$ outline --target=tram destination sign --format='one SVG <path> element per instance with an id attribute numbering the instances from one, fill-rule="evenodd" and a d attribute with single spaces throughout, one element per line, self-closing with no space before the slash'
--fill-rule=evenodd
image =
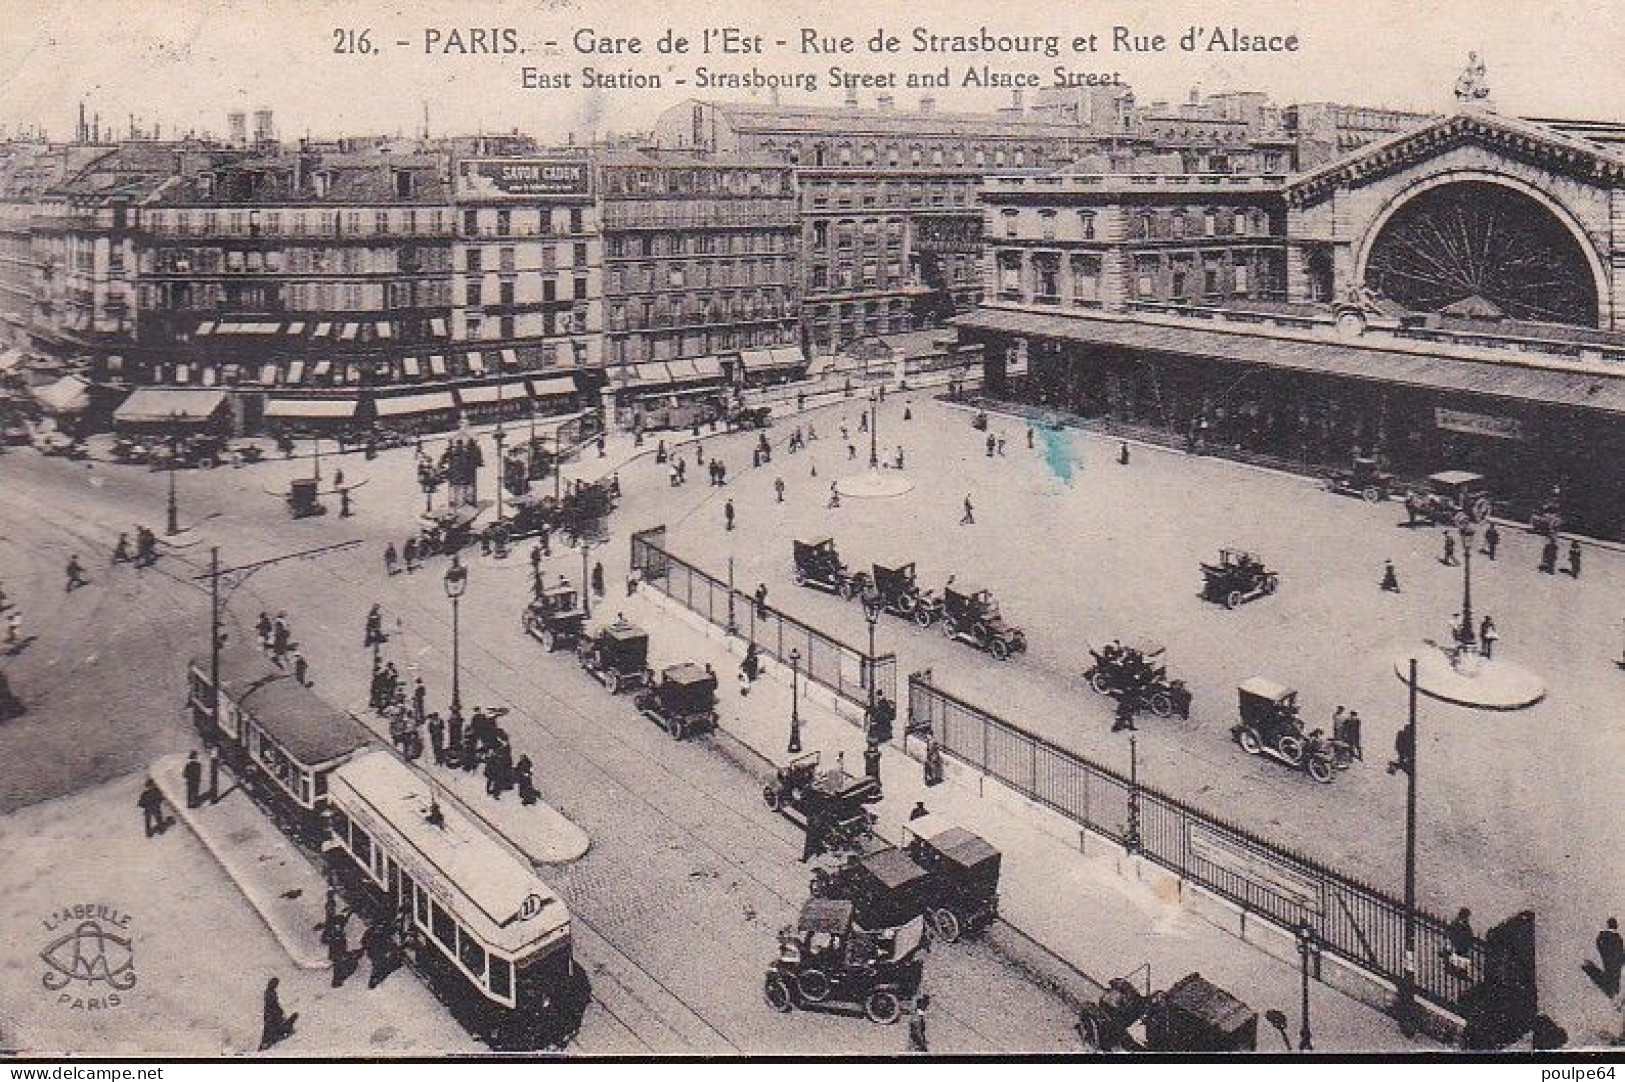
<path id="1" fill-rule="evenodd" d="M 460 199 L 487 199 L 588 196 L 591 189 L 589 163 L 578 159 L 532 159 L 501 158 L 497 159 L 465 159 L 458 164 L 457 194 Z"/>

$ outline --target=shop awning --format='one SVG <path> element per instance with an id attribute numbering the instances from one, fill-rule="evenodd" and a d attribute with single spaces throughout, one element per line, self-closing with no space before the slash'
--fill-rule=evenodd
<path id="1" fill-rule="evenodd" d="M 557 376 L 548 378 L 534 378 L 529 381 L 532 396 L 539 398 L 544 398 L 568 396 L 576 393 L 576 384 L 574 378 L 567 376 Z"/>
<path id="2" fill-rule="evenodd" d="M 432 333 L 438 337 L 447 337 L 447 327 L 445 319 L 440 317 L 431 318 L 430 324 Z"/>
<path id="3" fill-rule="evenodd" d="M 484 385 L 460 386 L 456 390 L 459 401 L 465 406 L 476 404 L 489 404 L 501 401 L 521 401 L 529 399 L 529 388 L 524 378 L 517 378 Z"/>
<path id="4" fill-rule="evenodd" d="M 305 362 L 297 360 L 289 365 L 287 380 L 289 384 L 299 384 L 303 379 L 305 371 Z"/>
<path id="5" fill-rule="evenodd" d="M 386 321 L 378 321 L 374 323 L 376 337 L 383 340 L 387 340 L 393 337 L 392 325 Z"/>
<path id="6" fill-rule="evenodd" d="M 789 347 L 763 348 L 740 351 L 740 363 L 749 371 L 781 370 L 799 367 L 804 363 L 799 351 Z"/>
<path id="7" fill-rule="evenodd" d="M 218 326 L 215 321 L 210 320 L 202 322 L 195 331 L 195 335 L 200 337 L 212 335 Z"/>
<path id="8" fill-rule="evenodd" d="M 501 361 L 504 366 L 511 368 L 517 368 L 519 365 L 519 361 L 516 351 L 512 349 L 505 349 L 501 351 Z"/>
<path id="9" fill-rule="evenodd" d="M 79 377 L 70 375 L 62 377 L 52 383 L 35 389 L 33 394 L 43 407 L 50 412 L 60 414 L 79 412 L 85 410 L 90 404 L 88 383 Z"/>
<path id="10" fill-rule="evenodd" d="M 350 419 L 354 417 L 358 403 L 354 398 L 288 398 L 272 397 L 267 400 L 264 415 L 267 419 Z"/>
<path id="11" fill-rule="evenodd" d="M 331 322 L 320 322 L 315 327 L 313 333 L 313 337 L 326 337 L 330 335 L 332 327 Z"/>
<path id="12" fill-rule="evenodd" d="M 421 374 L 421 367 L 418 358 L 414 356 L 402 357 L 402 369 L 405 375 L 410 378 L 418 378 Z"/>
<path id="13" fill-rule="evenodd" d="M 445 377 L 447 374 L 447 367 L 445 359 L 443 355 L 431 355 L 429 358 L 429 368 L 432 375 L 436 377 Z"/>
<path id="14" fill-rule="evenodd" d="M 381 417 L 411 416 L 442 411 L 454 411 L 457 407 L 450 392 L 440 391 L 411 395 L 406 395 L 375 399 L 376 414 Z"/>
<path id="15" fill-rule="evenodd" d="M 652 361 L 621 366 L 615 373 L 616 382 L 620 387 L 651 388 L 670 385 L 671 378 L 665 362 Z"/>
<path id="16" fill-rule="evenodd" d="M 306 330 L 307 324 L 301 321 L 297 321 L 288 324 L 283 332 L 290 336 L 302 336 Z"/>
<path id="17" fill-rule="evenodd" d="M 319 360 L 314 366 L 312 373 L 313 379 L 326 379 L 332 371 L 332 362 L 328 360 Z"/>
<path id="18" fill-rule="evenodd" d="M 466 356 L 466 365 L 469 372 L 476 375 L 484 375 L 487 371 L 483 356 L 479 351 L 470 351 Z"/>
<path id="19" fill-rule="evenodd" d="M 1257 335 L 1111 320 L 1058 316 L 985 308 L 954 319 L 955 325 L 964 328 L 1113 346 L 1204 359 L 1254 364 L 1285 370 L 1618 413 L 1625 413 L 1625 376 L 1537 367 L 1511 361 L 1487 361 L 1295 339 L 1264 338 Z"/>
<path id="20" fill-rule="evenodd" d="M 277 383 L 278 367 L 275 363 L 264 363 L 259 370 L 259 382 L 264 385 L 269 386 L 273 386 Z"/>
<path id="21" fill-rule="evenodd" d="M 340 335 L 340 339 L 344 341 L 350 341 L 355 339 L 357 335 L 359 327 L 356 323 L 347 323 L 342 324 Z"/>
<path id="22" fill-rule="evenodd" d="M 226 392 L 218 390 L 183 390 L 152 388 L 141 388 L 133 392 L 114 412 L 114 421 L 122 423 L 143 423 L 172 421 L 184 423 L 204 423 L 216 417 L 226 404 Z"/>

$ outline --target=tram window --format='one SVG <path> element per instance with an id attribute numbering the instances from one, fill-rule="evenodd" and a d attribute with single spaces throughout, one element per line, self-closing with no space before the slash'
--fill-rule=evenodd
<path id="1" fill-rule="evenodd" d="M 327 795 L 328 790 L 328 775 L 325 773 L 320 773 L 315 776 L 315 792 L 318 797 Z"/>
<path id="2" fill-rule="evenodd" d="M 452 919 L 439 904 L 431 900 L 430 904 L 431 912 L 431 929 L 433 936 L 449 950 L 455 951 L 456 945 L 456 926 Z"/>
<path id="3" fill-rule="evenodd" d="M 507 998 L 511 996 L 511 963 L 505 959 L 491 955 L 490 960 L 489 985 L 491 992 L 498 997 Z"/>
<path id="4" fill-rule="evenodd" d="M 311 803 L 311 790 L 309 778 L 305 776 L 301 775 L 299 782 L 299 798 L 302 803 L 307 805 Z"/>
<path id="5" fill-rule="evenodd" d="M 429 923 L 429 914 L 428 910 L 429 902 L 427 892 L 419 886 L 414 892 L 414 912 L 416 923 L 420 926 L 427 928 Z"/>
<path id="6" fill-rule="evenodd" d="M 486 953 L 481 945 L 464 931 L 459 937 L 459 957 L 462 964 L 467 971 L 477 979 L 483 979 L 485 974 Z"/>
<path id="7" fill-rule="evenodd" d="M 359 864 L 365 867 L 370 866 L 372 858 L 372 839 L 366 831 L 358 826 L 353 826 L 351 848 Z"/>
<path id="8" fill-rule="evenodd" d="M 350 845 L 350 821 L 347 815 L 340 809 L 335 806 L 331 806 L 332 815 L 330 820 L 332 836 L 347 845 Z"/>

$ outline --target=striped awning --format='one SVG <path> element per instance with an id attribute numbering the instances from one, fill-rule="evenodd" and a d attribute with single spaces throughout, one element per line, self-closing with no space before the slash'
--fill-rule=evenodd
<path id="1" fill-rule="evenodd" d="M 414 356 L 402 357 L 402 369 L 406 376 L 412 378 L 419 378 L 421 374 L 421 367 L 418 358 Z"/>
<path id="2" fill-rule="evenodd" d="M 305 370 L 305 362 L 301 360 L 296 360 L 290 364 L 288 371 L 287 382 L 290 384 L 297 384 L 302 382 Z"/>
<path id="3" fill-rule="evenodd" d="M 447 366 L 444 356 L 439 354 L 429 356 L 429 366 L 431 374 L 436 377 L 443 377 L 447 375 Z"/>
<path id="4" fill-rule="evenodd" d="M 798 350 L 791 347 L 768 347 L 741 351 L 739 357 L 743 366 L 751 371 L 779 370 L 800 367 L 804 362 Z"/>
<path id="5" fill-rule="evenodd" d="M 79 412 L 89 407 L 89 384 L 78 376 L 64 376 L 50 384 L 34 389 L 33 394 L 45 409 L 54 414 Z"/>

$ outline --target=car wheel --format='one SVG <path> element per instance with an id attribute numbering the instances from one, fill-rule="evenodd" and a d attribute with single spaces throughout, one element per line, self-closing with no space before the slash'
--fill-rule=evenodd
<path id="1" fill-rule="evenodd" d="M 764 987 L 764 995 L 767 1002 L 774 1010 L 783 1013 L 787 1013 L 792 1009 L 793 1001 L 791 990 L 787 981 L 779 973 L 772 973 L 767 976 Z"/>
<path id="2" fill-rule="evenodd" d="M 684 721 L 678 717 L 673 717 L 667 720 L 667 728 L 672 738 L 680 741 L 686 736 Z"/>
<path id="3" fill-rule="evenodd" d="M 1098 670 L 1089 676 L 1089 686 L 1099 695 L 1109 695 L 1111 691 L 1110 683 L 1106 675 L 1103 671 Z"/>
<path id="4" fill-rule="evenodd" d="M 1011 652 L 1009 645 L 1002 639 L 998 638 L 994 638 L 989 641 L 988 648 L 991 654 L 998 660 L 1003 661 L 1008 660 Z"/>
<path id="5" fill-rule="evenodd" d="M 808 969 L 797 976 L 797 985 L 801 996 L 806 1002 L 819 1003 L 828 998 L 832 990 L 832 984 L 829 977 L 823 971 L 816 969 Z"/>
<path id="6" fill-rule="evenodd" d="M 1376 486 L 1366 486 L 1361 493 L 1363 499 L 1367 502 L 1375 504 L 1381 502 L 1383 498 L 1383 492 Z"/>
<path id="7" fill-rule="evenodd" d="M 1295 736 L 1287 735 L 1279 738 L 1277 742 L 1277 749 L 1288 762 L 1295 766 L 1301 765 L 1304 754 L 1304 744 L 1301 738 Z"/>
<path id="8" fill-rule="evenodd" d="M 1251 728 L 1242 728 L 1237 737 L 1238 742 L 1244 751 L 1252 756 L 1262 754 L 1263 746 L 1256 733 Z"/>
<path id="9" fill-rule="evenodd" d="M 1090 1014 L 1086 1013 L 1080 1016 L 1075 1028 L 1086 1051 L 1101 1051 L 1099 1022 Z"/>
<path id="10" fill-rule="evenodd" d="M 1272 594 L 1277 591 L 1279 581 L 1278 576 L 1274 574 L 1270 574 L 1264 579 L 1263 588 L 1264 593 L 1268 594 Z"/>
<path id="11" fill-rule="evenodd" d="M 783 794 L 777 786 L 769 785 L 763 787 L 764 802 L 769 809 L 775 812 L 781 811 L 784 804 Z"/>
<path id="12" fill-rule="evenodd" d="M 933 621 L 933 615 L 928 607 L 921 605 L 916 605 L 912 614 L 913 619 L 918 626 L 922 628 L 928 628 Z"/>
<path id="13" fill-rule="evenodd" d="M 809 895 L 814 898 L 824 898 L 828 892 L 830 884 L 830 874 L 823 869 L 815 869 L 809 881 Z"/>
<path id="14" fill-rule="evenodd" d="M 1242 594 L 1240 591 L 1232 590 L 1225 597 L 1224 605 L 1228 609 L 1234 609 L 1242 603 Z"/>
<path id="15" fill-rule="evenodd" d="M 895 992 L 888 989 L 877 989 L 870 994 L 865 1003 L 865 1014 L 873 1022 L 883 1025 L 889 1025 L 898 1021 L 902 1013 L 902 1006 L 900 998 Z"/>
<path id="16" fill-rule="evenodd" d="M 1168 718 L 1172 716 L 1174 712 L 1173 703 L 1168 693 L 1163 691 L 1157 691 L 1151 695 L 1149 704 L 1152 711 L 1157 717 Z"/>
<path id="17" fill-rule="evenodd" d="M 544 629 L 542 637 L 542 641 L 545 649 L 550 653 L 556 650 L 557 642 L 557 637 L 553 631 Z"/>
<path id="18" fill-rule="evenodd" d="M 958 629 L 956 624 L 951 618 L 944 618 L 942 622 L 942 630 L 945 637 L 952 638 L 956 637 L 958 633 Z"/>
<path id="19" fill-rule="evenodd" d="M 1308 774 L 1318 782 L 1328 785 L 1333 781 L 1334 769 L 1330 760 L 1317 756 L 1310 758 L 1307 764 Z"/>
<path id="20" fill-rule="evenodd" d="M 963 928 L 960 920 L 954 912 L 947 908 L 939 908 L 931 912 L 931 925 L 934 935 L 943 942 L 952 944 L 957 941 L 963 933 Z"/>
<path id="21" fill-rule="evenodd" d="M 806 573 L 799 567 L 794 571 L 794 580 L 797 586 L 806 586 L 808 581 Z"/>

